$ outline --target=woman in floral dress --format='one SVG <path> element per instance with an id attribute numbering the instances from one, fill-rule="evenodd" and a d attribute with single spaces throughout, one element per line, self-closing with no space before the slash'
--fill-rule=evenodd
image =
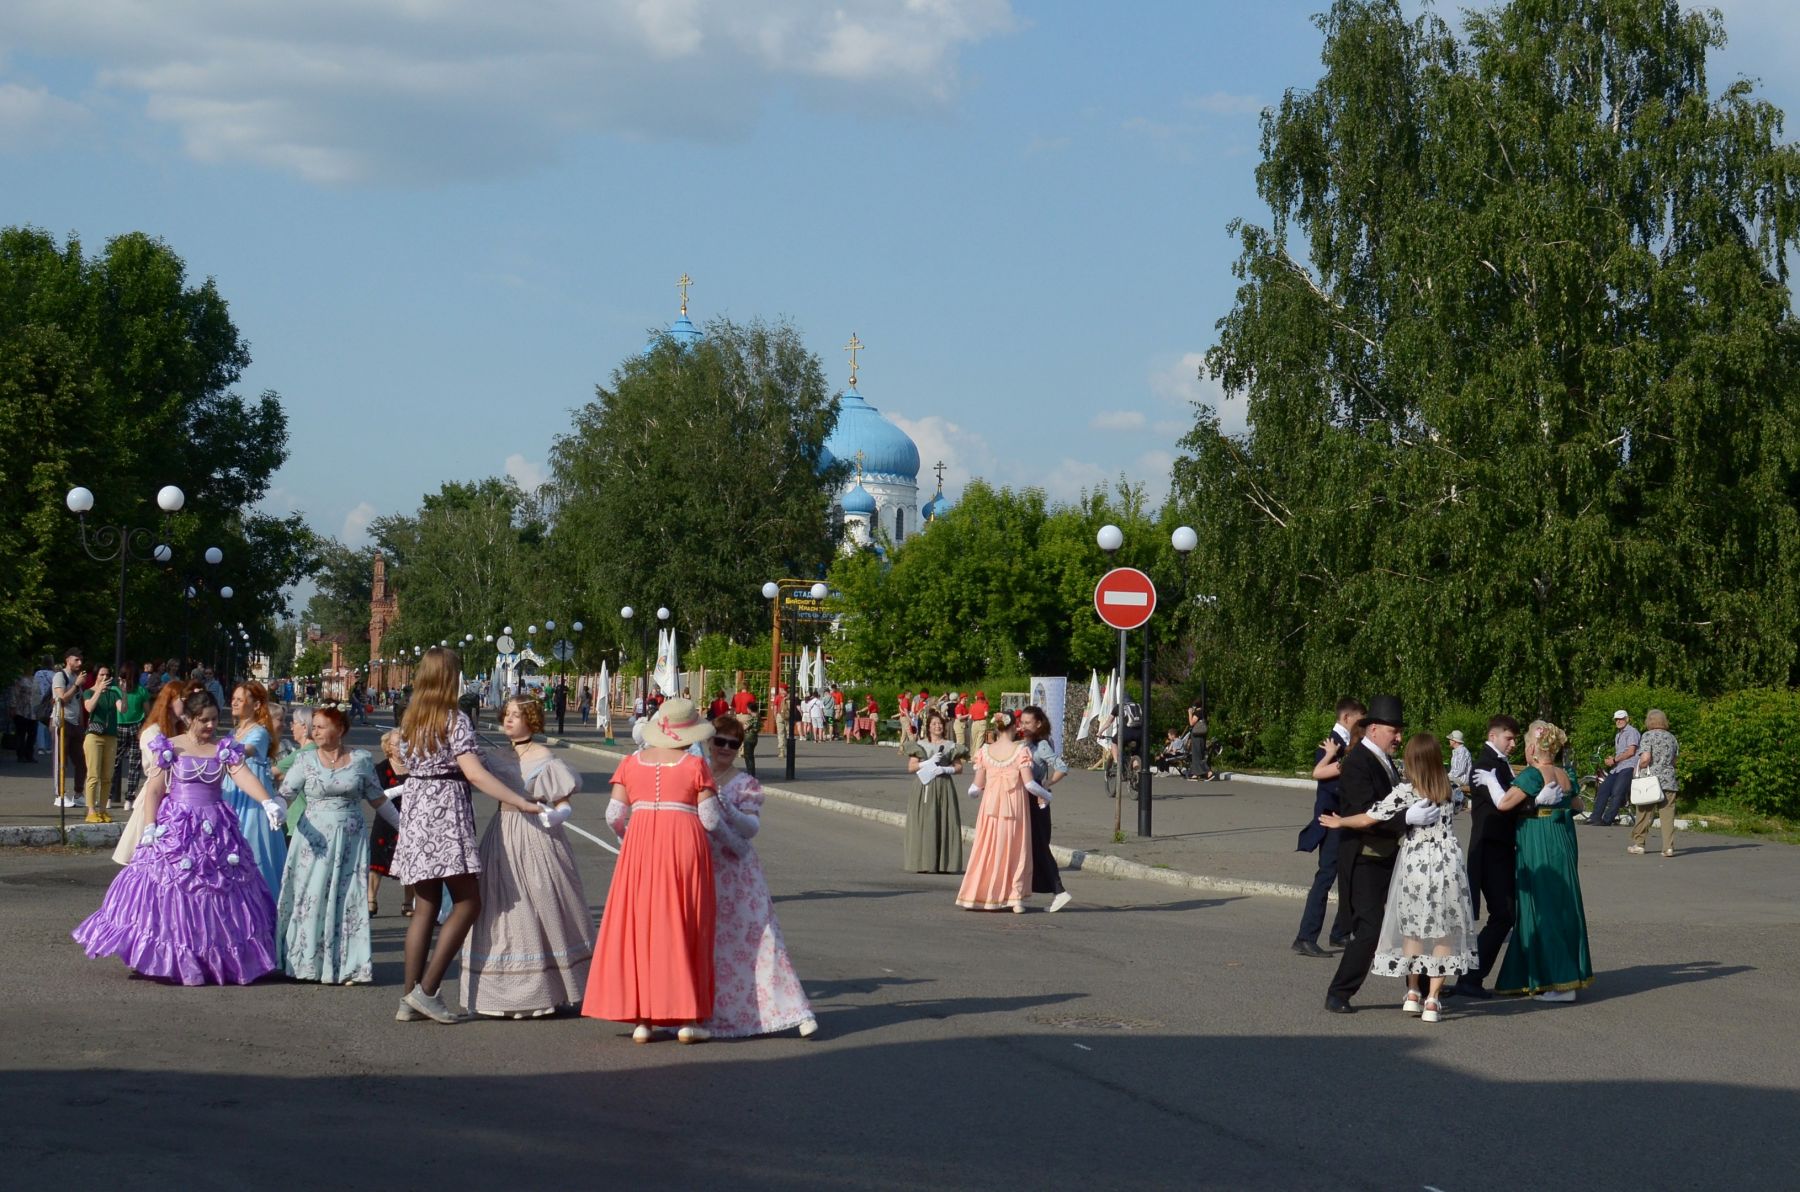
<path id="1" fill-rule="evenodd" d="M 1438 739 L 1431 733 L 1417 733 L 1407 741 L 1404 757 L 1409 782 L 1400 783 L 1366 812 L 1346 817 L 1327 812 L 1318 819 L 1326 829 L 1362 829 L 1402 814 L 1409 826 L 1398 853 L 1371 972 L 1377 975 L 1406 977 L 1408 989 L 1402 1009 L 1431 1023 L 1439 1022 L 1444 978 L 1474 971 L 1476 964 L 1471 890 L 1461 849 L 1454 833 L 1450 782 Z M 1429 982 L 1428 991 L 1421 997 L 1421 978 Z"/>
<path id="2" fill-rule="evenodd" d="M 441 982 L 480 911 L 479 854 L 470 794 L 471 786 L 506 806 L 533 814 L 539 810 L 535 802 L 498 780 L 483 764 L 472 724 L 458 706 L 461 665 L 459 654 L 443 646 L 427 649 L 415 673 L 413 696 L 401 723 L 401 760 L 410 775 L 403 787 L 399 842 L 393 858 L 392 877 L 414 888 L 415 901 L 424 905 L 410 919 L 405 945 L 405 992 L 395 1018 L 406 1022 L 426 1018 L 447 1024 L 462 1020 L 441 1001 Z M 439 910 L 446 896 L 453 904 L 433 949 Z"/>
<path id="3" fill-rule="evenodd" d="M 715 990 L 713 1013 L 705 1028 L 715 1036 L 729 1038 L 768 1034 L 797 1027 L 802 1038 L 814 1035 L 818 1025 L 787 951 L 759 857 L 751 842 L 759 830 L 764 793 L 756 777 L 734 769 L 743 741 L 743 728 L 736 717 L 728 714 L 713 719 L 714 733 L 709 744 L 710 773 L 718 787 L 722 824 L 717 832 L 709 834 L 716 893 L 714 966 Z"/>
<path id="4" fill-rule="evenodd" d="M 328 706 L 316 710 L 310 724 L 316 749 L 301 756 L 282 781 L 281 792 L 290 799 L 305 794 L 305 808 L 295 826 L 287 855 L 277 914 L 277 952 L 283 972 L 297 979 L 332 984 L 369 983 L 372 979 L 370 915 L 367 893 L 369 834 L 358 800 L 368 801 L 384 819 L 398 823 L 398 815 L 387 802 L 366 751 L 345 749 L 342 739 L 348 723 L 342 710 Z"/>
<path id="5" fill-rule="evenodd" d="M 1031 751 L 1015 737 L 1014 719 L 1010 713 L 999 712 L 989 722 L 994 738 L 976 751 L 971 795 L 981 798 L 974 841 L 966 871 L 955 904 L 969 910 L 1008 910 L 1021 914 L 1030 891 L 1032 872 L 1031 835 L 1027 802 L 1031 797 L 1027 788 L 1034 783 Z"/>

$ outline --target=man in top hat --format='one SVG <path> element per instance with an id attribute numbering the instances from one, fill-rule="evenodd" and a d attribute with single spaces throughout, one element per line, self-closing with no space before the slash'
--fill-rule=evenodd
<path id="1" fill-rule="evenodd" d="M 1343 952 L 1326 997 L 1325 1008 L 1332 1013 L 1353 1013 L 1350 999 L 1358 992 L 1372 965 L 1400 841 L 1408 825 L 1434 823 L 1440 809 L 1426 802 L 1410 809 L 1405 817 L 1397 816 L 1362 829 L 1340 828 L 1340 857 L 1348 850 L 1350 919 L 1353 935 Z M 1348 818 L 1368 811 L 1397 785 L 1401 778 L 1391 757 L 1402 738 L 1403 718 L 1400 698 L 1389 694 L 1371 698 L 1362 741 L 1348 751 L 1342 763 L 1338 792 L 1339 814 Z"/>
<path id="2" fill-rule="evenodd" d="M 1508 757 L 1519 741 L 1519 725 L 1514 718 L 1500 713 L 1489 720 L 1486 744 L 1473 765 L 1470 836 L 1467 863 L 1474 912 L 1479 916 L 1485 903 L 1487 917 L 1477 937 L 1478 968 L 1444 990 L 1445 994 L 1486 999 L 1492 993 L 1483 987 L 1517 918 L 1516 835 L 1518 821 L 1533 805 L 1519 792 L 1515 798 L 1506 793 L 1513 788 L 1514 775 Z"/>

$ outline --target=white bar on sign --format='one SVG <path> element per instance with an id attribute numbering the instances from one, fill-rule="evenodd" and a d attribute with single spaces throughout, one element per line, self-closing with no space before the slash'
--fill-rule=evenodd
<path id="1" fill-rule="evenodd" d="M 1143 592 L 1108 591 L 1102 594 L 1102 603 L 1107 605 L 1146 606 L 1149 600 L 1148 594 Z"/>

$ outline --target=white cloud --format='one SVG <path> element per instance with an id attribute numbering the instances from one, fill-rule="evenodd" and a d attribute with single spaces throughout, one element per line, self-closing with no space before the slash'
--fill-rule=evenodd
<path id="1" fill-rule="evenodd" d="M 346 514 L 338 538 L 345 545 L 354 548 L 362 546 L 367 540 L 367 528 L 378 513 L 374 505 L 362 501 Z"/>
<path id="2" fill-rule="evenodd" d="M 944 484 L 946 492 L 955 497 L 972 477 L 981 477 L 995 483 L 1005 483 L 995 478 L 995 457 L 983 436 L 939 415 L 929 415 L 916 420 L 891 412 L 885 415 L 912 438 L 920 453 L 921 467 L 919 482 L 921 502 L 936 491 L 937 479 L 935 468 L 940 461 L 945 465 Z"/>
<path id="3" fill-rule="evenodd" d="M 533 493 L 545 483 L 548 478 L 546 467 L 541 463 L 529 460 L 522 453 L 514 453 L 505 458 L 505 473 L 527 494 Z"/>
<path id="4" fill-rule="evenodd" d="M 1104 431 L 1134 431 L 1141 430 L 1147 425 L 1147 419 L 1142 412 L 1130 410 L 1113 410 L 1096 414 L 1089 423 L 1092 429 Z"/>
<path id="5" fill-rule="evenodd" d="M 1247 403 L 1243 395 L 1228 395 L 1215 377 L 1205 371 L 1203 353 L 1187 352 L 1174 359 L 1152 364 L 1149 376 L 1149 386 L 1152 393 L 1167 402 L 1191 409 L 1195 402 L 1210 406 L 1219 414 L 1222 431 L 1227 434 L 1240 434 L 1248 429 Z M 1179 432 L 1185 434 L 1189 426 Z"/>
<path id="6" fill-rule="evenodd" d="M 420 183 L 504 175 L 552 160 L 565 140 L 590 134 L 717 140 L 745 135 L 767 99 L 786 91 L 834 102 L 944 103 L 956 93 L 962 51 L 1017 27 L 1009 0 L 514 0 L 316 0 L 310 4 L 257 5 L 235 0 L 192 0 L 178 5 L 122 4 L 114 0 L 11 0 L 0 8 L 0 45 L 30 53 L 93 63 L 100 88 L 142 98 L 146 114 L 177 129 L 187 153 L 201 161 L 254 163 L 323 184 Z"/>
<path id="7" fill-rule="evenodd" d="M 1257 96 L 1245 94 L 1234 94 L 1222 91 L 1216 91 L 1203 96 L 1191 97 L 1184 101 L 1184 106 L 1193 110 L 1215 115 L 1255 115 L 1260 113 L 1266 105 Z"/>
<path id="8" fill-rule="evenodd" d="M 80 105 L 52 94 L 45 87 L 14 82 L 0 82 L 0 151 L 17 151 L 49 144 L 84 125 L 89 117 L 87 111 Z"/>

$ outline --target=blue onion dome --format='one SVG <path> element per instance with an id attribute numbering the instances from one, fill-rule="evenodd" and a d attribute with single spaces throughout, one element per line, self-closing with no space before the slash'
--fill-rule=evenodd
<path id="1" fill-rule="evenodd" d="M 953 505 L 952 501 L 940 489 L 932 499 L 927 502 L 920 512 L 925 522 L 931 522 L 940 518 L 949 512 Z"/>
<path id="2" fill-rule="evenodd" d="M 841 499 L 840 506 L 846 515 L 853 514 L 873 517 L 877 511 L 877 501 L 859 482 Z"/>
<path id="3" fill-rule="evenodd" d="M 690 346 L 702 339 L 703 335 L 688 317 L 684 311 L 670 327 L 667 334 L 684 347 Z"/>
<path id="4" fill-rule="evenodd" d="M 827 466 L 839 460 L 855 464 L 861 451 L 861 471 L 863 476 L 880 481 L 916 485 L 921 459 L 916 445 L 904 431 L 888 420 L 852 387 L 840 396 L 838 420 L 823 452 L 821 464 Z"/>

